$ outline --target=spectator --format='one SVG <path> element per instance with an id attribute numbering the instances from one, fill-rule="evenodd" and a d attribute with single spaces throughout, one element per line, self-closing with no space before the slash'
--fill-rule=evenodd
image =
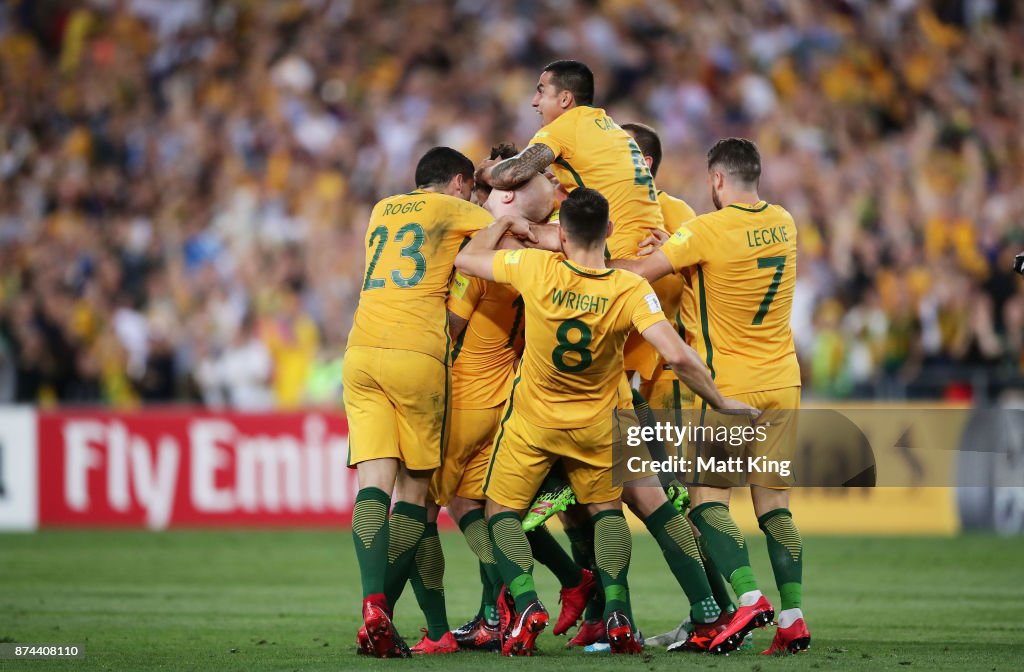
<path id="1" fill-rule="evenodd" d="M 538 66 L 567 54 L 588 61 L 598 77 L 597 101 L 617 119 L 651 122 L 662 131 L 665 153 L 657 185 L 705 211 L 712 207 L 705 185 L 704 151 L 720 136 L 745 135 L 758 141 L 767 167 L 762 193 L 792 210 L 800 231 L 801 259 L 797 338 L 810 392 L 825 396 L 868 394 L 913 383 L 937 397 L 943 389 L 929 378 L 1021 380 L 1024 351 L 1024 280 L 1005 271 L 1024 241 L 1024 122 L 1018 112 L 1024 91 L 1024 10 L 1007 0 L 787 3 L 747 0 L 691 6 L 657 0 L 398 3 L 383 13 L 375 4 L 324 0 L 262 4 L 230 0 L 38 3 L 30 13 L 0 7 L 0 330 L 13 359 L 15 398 L 24 402 L 111 403 L 187 400 L 192 377 L 209 403 L 260 405 L 259 348 L 270 351 L 274 406 L 305 404 L 308 386 L 326 390 L 363 280 L 363 228 L 376 199 L 409 189 L 415 157 L 434 144 L 449 144 L 478 159 L 494 141 L 527 139 L 539 124 L 528 102 Z M 217 373 L 229 352 L 249 362 L 230 386 Z"/>

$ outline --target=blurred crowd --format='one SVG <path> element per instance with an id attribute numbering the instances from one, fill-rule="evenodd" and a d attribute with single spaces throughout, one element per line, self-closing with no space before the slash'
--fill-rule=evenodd
<path id="1" fill-rule="evenodd" d="M 430 145 L 453 145 L 477 162 L 496 141 L 526 142 L 540 123 L 529 102 L 541 66 L 556 58 L 577 57 L 595 69 L 598 102 L 619 122 L 646 121 L 660 130 L 666 147 L 657 185 L 707 212 L 705 151 L 719 136 L 753 137 L 763 153 L 762 197 L 788 207 L 798 223 L 801 255 L 793 324 L 809 393 L 826 397 L 920 394 L 955 396 L 977 381 L 1020 380 L 1024 359 L 1024 284 L 1010 273 L 1013 254 L 1024 248 L 1024 10 L 1011 0 L 545 0 L 489 1 L 247 0 L 7 0 L 0 4 L 0 400 L 52 404 L 183 402 L 256 409 L 338 404 L 344 347 L 361 283 L 365 223 L 376 199 L 410 189 L 416 159 Z"/>

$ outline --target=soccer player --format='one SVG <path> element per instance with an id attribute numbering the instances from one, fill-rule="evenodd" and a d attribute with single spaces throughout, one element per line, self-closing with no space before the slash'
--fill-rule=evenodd
<path id="1" fill-rule="evenodd" d="M 705 550 L 701 550 L 701 557 L 712 594 L 721 614 L 713 624 L 701 624 L 699 618 L 695 620 L 693 604 L 690 613 L 677 628 L 669 632 L 647 639 L 647 645 L 666 646 L 691 640 L 681 648 L 690 651 L 705 650 L 719 630 L 725 626 L 735 608 L 722 577 Z M 667 275 L 652 286 L 664 289 L 659 294 L 665 314 L 675 326 L 681 338 L 691 345 L 696 330 L 697 318 L 690 269 L 683 269 L 680 273 Z M 694 398 L 693 392 L 679 381 L 665 361 L 659 361 L 651 378 L 642 380 L 640 392 L 653 409 L 676 411 L 676 424 L 682 424 L 682 410 L 691 408 Z M 653 176 L 657 177 L 662 158 L 662 147 L 660 137 L 652 127 L 639 123 L 627 123 L 622 126 L 636 141 Z M 694 218 L 696 214 L 692 206 L 658 188 L 657 195 L 668 234 L 674 234 L 682 224 Z M 701 538 L 695 540 L 700 551 Z"/>
<path id="2" fill-rule="evenodd" d="M 579 503 L 586 505 L 594 523 L 596 563 L 606 598 L 605 624 L 613 653 L 636 653 L 641 649 L 633 631 L 627 577 L 632 538 L 621 510 L 621 489 L 612 483 L 612 443 L 622 370 L 622 350 L 629 332 L 635 328 L 669 361 L 678 375 L 713 407 L 757 415 L 751 407 L 722 397 L 694 351 L 685 345 L 668 323 L 649 284 L 634 275 L 605 267 L 604 250 L 610 226 L 607 200 L 593 189 L 577 188 L 563 203 L 559 217 L 563 254 L 529 249 L 499 252 L 495 249 L 510 223 L 505 218 L 479 234 L 456 257 L 456 267 L 465 274 L 511 285 L 522 294 L 526 316 L 526 347 L 495 442 L 485 485 L 487 518 L 497 564 L 515 605 L 507 611 L 502 652 L 506 655 L 531 655 L 537 635 L 547 626 L 548 616 L 533 586 L 531 550 L 519 520 L 554 461 L 561 459 Z"/>
<path id="3" fill-rule="evenodd" d="M 600 192 L 608 201 L 613 227 L 603 251 L 607 258 L 635 258 L 642 242 L 653 229 L 664 230 L 664 222 L 651 171 L 636 141 L 600 108 L 593 107 L 594 83 L 592 71 L 580 61 L 563 60 L 550 63 L 541 73 L 532 102 L 544 124 L 525 149 L 513 158 L 488 164 L 477 172 L 478 180 L 505 189 L 521 182 L 525 177 L 550 166 L 561 185 L 568 193 L 585 185 Z M 713 597 L 693 534 L 679 511 L 658 486 L 658 476 L 642 474 L 628 474 L 629 493 L 623 498 L 648 527 L 660 545 L 673 573 L 688 597 L 697 622 L 711 627 L 722 614 Z M 624 371 L 638 371 L 643 378 L 651 379 L 659 362 L 656 351 L 637 334 L 628 339 L 624 355 Z M 585 516 L 566 527 L 580 565 L 588 565 L 592 534 Z M 645 424 L 651 421 L 642 395 L 630 389 L 625 376 L 620 382 L 619 409 L 635 408 Z M 593 612 L 569 644 L 588 646 L 606 634 Z M 679 294 L 679 280 L 667 279 L 653 287 L 659 299 Z M 657 458 L 665 459 L 661 444 L 648 446 Z M 672 487 L 668 477 L 662 485 Z"/>
<path id="4" fill-rule="evenodd" d="M 425 528 L 427 490 L 433 470 L 440 464 L 449 406 L 448 335 L 445 301 L 455 256 L 463 240 L 494 220 L 488 212 L 468 202 L 473 185 L 473 164 L 453 148 L 436 147 L 425 153 L 416 167 L 414 191 L 384 199 L 374 206 L 366 233 L 367 260 L 362 291 L 347 345 L 343 378 L 350 439 L 349 465 L 357 468 L 359 488 L 353 511 L 352 532 L 363 587 L 363 630 L 360 634 L 360 649 L 381 657 L 408 656 L 408 649 L 392 624 L 392 606 L 385 594 L 399 594 L 409 574 L 415 550 Z M 516 235 L 531 235 L 519 222 L 506 223 Z M 389 519 L 393 490 L 395 502 Z"/>
<path id="5" fill-rule="evenodd" d="M 708 178 L 716 210 L 683 224 L 661 248 L 640 260 L 613 262 L 653 280 L 689 267 L 696 278 L 698 349 L 718 385 L 729 394 L 772 413 L 769 441 L 753 443 L 752 456 L 778 458 L 793 449 L 795 422 L 793 414 L 800 404 L 800 377 L 790 324 L 796 269 L 796 229 L 791 215 L 783 208 L 761 200 L 757 192 L 761 169 L 760 155 L 754 143 L 742 138 L 725 138 L 708 151 Z M 726 629 L 710 644 L 713 652 L 726 652 L 737 647 L 748 631 L 771 622 L 775 610 L 758 589 L 743 537 L 728 511 L 730 489 L 698 485 L 690 490 L 694 505 L 689 514 L 716 565 L 729 578 L 740 605 Z M 774 475 L 751 473 L 749 479 L 754 508 L 767 539 L 769 554 L 782 601 L 776 634 L 766 654 L 781 651 L 798 652 L 809 647 L 810 635 L 801 612 L 803 545 L 790 511 L 787 484 Z"/>
<path id="6" fill-rule="evenodd" d="M 512 287 L 455 273 L 448 302 L 450 330 L 454 343 L 452 354 L 452 405 L 451 432 L 443 464 L 434 474 L 430 494 L 436 505 L 446 506 L 481 563 L 485 581 L 485 592 L 479 615 L 452 633 L 460 648 L 489 648 L 499 643 L 496 615 L 493 609 L 501 583 L 493 557 L 483 510 L 483 484 L 502 410 L 510 389 L 515 365 L 521 352 L 525 322 L 522 298 Z M 528 535 L 536 558 L 551 568 L 562 585 L 563 618 L 574 624 L 596 584 L 592 574 L 576 565 L 544 527 Z M 554 203 L 554 186 L 540 173 L 514 190 L 477 191 L 484 207 L 496 218 L 505 215 L 519 215 L 531 221 L 544 221 L 550 216 Z M 438 652 L 442 647 L 435 641 L 441 633 L 430 631 L 411 652 Z M 436 506 L 428 511 L 428 533 L 436 537 Z M 513 155 L 516 151 L 509 145 L 499 145 L 491 153 Z M 428 618 L 428 630 L 435 630 L 443 621 Z M 434 565 L 444 561 L 438 543 Z M 438 601 L 443 605 L 443 593 Z"/>

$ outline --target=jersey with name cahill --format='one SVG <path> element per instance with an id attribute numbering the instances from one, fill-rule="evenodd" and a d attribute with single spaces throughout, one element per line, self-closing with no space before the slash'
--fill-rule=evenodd
<path id="1" fill-rule="evenodd" d="M 649 234 L 649 229 L 664 227 L 653 179 L 641 151 L 631 136 L 623 130 L 601 109 L 588 106 L 578 106 L 567 111 L 535 134 L 529 144 L 544 144 L 552 150 L 556 158 L 551 167 L 563 188 L 569 193 L 580 185 L 597 190 L 608 200 L 613 231 L 606 243 L 611 258 L 635 258 L 640 241 Z"/>
<path id="2" fill-rule="evenodd" d="M 422 352 L 446 363 L 448 347 L 446 300 L 455 257 L 464 239 L 493 222 L 495 218 L 481 207 L 448 195 L 429 192 L 415 191 L 381 200 L 373 208 L 365 239 L 366 262 L 359 302 L 348 341 L 348 346 L 364 346 Z"/>
<path id="3" fill-rule="evenodd" d="M 573 263 L 560 254 L 539 250 L 526 249 L 496 253 L 492 267 L 496 281 L 510 284 L 523 295 L 526 315 L 526 345 L 513 392 L 514 409 L 528 421 L 540 427 L 566 429 L 587 427 L 606 418 L 616 406 L 623 369 L 623 346 L 632 328 L 640 332 L 665 319 L 653 289 L 647 281 L 632 273 L 611 269 L 590 269 Z"/>
<path id="4" fill-rule="evenodd" d="M 524 304 L 521 295 L 511 286 L 485 280 L 455 272 L 448 301 L 448 310 L 469 322 L 452 346 L 452 407 L 464 409 L 489 409 L 504 404 L 509 395 L 516 363 L 522 351 L 525 326 Z"/>
<path id="5" fill-rule="evenodd" d="M 692 344 L 706 362 L 723 394 L 730 395 L 800 386 L 800 376 L 790 324 L 797 261 L 795 224 L 790 214 L 782 207 L 762 201 L 753 205 L 733 204 L 718 211 L 701 215 L 681 226 L 661 248 L 676 271 L 689 267 L 695 295 L 696 324 Z"/>

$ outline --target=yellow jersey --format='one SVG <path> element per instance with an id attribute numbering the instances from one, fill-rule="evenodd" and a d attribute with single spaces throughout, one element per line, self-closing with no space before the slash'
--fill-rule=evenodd
<path id="1" fill-rule="evenodd" d="M 551 168 L 567 193 L 581 186 L 597 190 L 608 200 L 613 231 L 607 242 L 608 258 L 635 258 L 640 241 L 648 235 L 651 228 L 665 228 L 652 176 L 637 143 L 601 109 L 588 106 L 578 106 L 567 111 L 535 134 L 529 144 L 544 144 L 552 150 L 556 158 Z"/>
<path id="2" fill-rule="evenodd" d="M 515 383 L 515 410 L 535 426 L 557 429 L 575 429 L 590 426 L 606 419 L 616 406 L 623 373 L 623 346 L 632 328 L 640 332 L 665 319 L 655 293 L 647 281 L 633 273 L 614 269 L 594 269 L 578 266 L 560 254 L 533 249 L 500 252 L 494 256 L 493 269 L 496 281 L 510 284 L 523 295 L 526 318 L 526 345 Z"/>
<path id="3" fill-rule="evenodd" d="M 702 356 L 722 393 L 726 396 L 800 386 L 800 375 L 790 324 L 797 263 L 796 242 L 797 232 L 791 215 L 782 207 L 761 201 L 755 205 L 733 204 L 718 211 L 701 215 L 681 226 L 661 248 L 676 271 L 691 267 L 691 276 L 696 294 L 696 323 L 692 345 Z"/>
<path id="4" fill-rule="evenodd" d="M 516 363 L 522 351 L 525 331 L 524 307 L 521 295 L 510 286 L 485 280 L 455 272 L 448 301 L 448 310 L 469 322 L 452 346 L 452 407 L 464 409 L 488 409 L 501 405 L 508 399 Z"/>
<path id="5" fill-rule="evenodd" d="M 691 344 L 692 333 L 696 323 L 696 311 L 694 305 L 694 294 L 688 269 L 684 269 L 680 272 L 665 276 L 652 284 L 661 302 L 665 314 L 684 341 Z M 659 190 L 657 195 L 668 233 L 674 234 L 682 224 L 694 218 L 697 213 L 684 201 Z M 659 358 L 658 365 L 651 376 L 644 376 L 648 380 L 660 380 L 667 377 L 675 378 L 675 373 Z"/>
<path id="6" fill-rule="evenodd" d="M 465 238 L 494 222 L 494 217 L 481 207 L 448 195 L 430 192 L 414 191 L 382 200 L 373 207 L 366 235 L 366 263 L 361 293 L 347 345 L 407 350 L 424 353 L 446 363 L 449 343 L 447 324 L 446 301 L 455 258 Z"/>

